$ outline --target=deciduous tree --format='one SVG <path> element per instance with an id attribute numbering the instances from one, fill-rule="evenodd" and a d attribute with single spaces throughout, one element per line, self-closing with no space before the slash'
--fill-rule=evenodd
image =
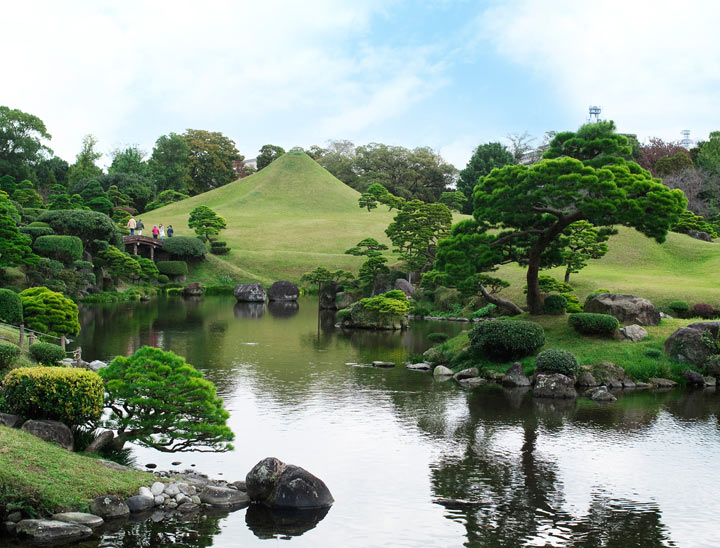
<path id="1" fill-rule="evenodd" d="M 0 174 L 9 174 L 19 181 L 33 176 L 33 168 L 52 152 L 44 142 L 51 139 L 44 123 L 40 118 L 17 109 L 11 109 L 6 106 L 0 106 Z"/>
<path id="2" fill-rule="evenodd" d="M 188 187 L 191 194 L 198 194 L 227 184 L 238 178 L 233 163 L 243 161 L 244 156 L 239 153 L 233 141 L 219 132 L 210 132 L 202 130 L 189 129 L 182 135 L 189 149 L 188 164 Z"/>
<path id="3" fill-rule="evenodd" d="M 477 147 L 467 165 L 460 173 L 457 185 L 458 190 L 462 192 L 466 198 L 466 200 L 461 211 L 466 214 L 471 214 L 473 209 L 472 198 L 472 193 L 480 178 L 490 173 L 493 169 L 516 163 L 518 163 L 513 155 L 505 146 L 498 142 L 491 142 Z"/>
<path id="4" fill-rule="evenodd" d="M 260 170 L 265 167 L 284 154 L 285 154 L 285 150 L 280 146 L 269 144 L 267 144 L 262 146 L 257 157 L 257 169 Z"/>

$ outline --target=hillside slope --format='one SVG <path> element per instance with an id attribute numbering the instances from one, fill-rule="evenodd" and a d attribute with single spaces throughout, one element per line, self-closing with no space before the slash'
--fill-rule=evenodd
<path id="1" fill-rule="evenodd" d="M 356 270 L 362 262 L 361 258 L 345 255 L 344 251 L 365 237 L 373 237 L 390 245 L 383 231 L 395 215 L 382 206 L 371 213 L 358 207 L 359 193 L 338 180 L 304 153 L 287 153 L 258 173 L 222 187 L 142 215 L 147 233 L 154 223 L 172 224 L 176 235 L 195 235 L 186 225 L 190 211 L 198 205 L 207 205 L 227 220 L 228 228 L 220 234 L 231 249 L 230 255 L 214 257 L 194 274 L 210 281 L 214 274 L 227 274 L 238 280 L 256 280 L 271 282 L 280 279 L 297 281 L 302 274 L 318 266 Z"/>

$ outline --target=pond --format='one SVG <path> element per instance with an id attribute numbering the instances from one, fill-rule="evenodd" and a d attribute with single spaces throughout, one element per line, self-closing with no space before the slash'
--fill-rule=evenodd
<path id="1" fill-rule="evenodd" d="M 438 382 L 429 374 L 404 369 L 404 359 L 427 348 L 426 334 L 441 331 L 452 336 L 470 325 L 452 322 L 414 322 L 405 333 L 345 332 L 334 328 L 333 314 L 318 315 L 317 301 L 307 297 L 295 305 L 239 305 L 231 298 L 214 297 L 195 300 L 172 299 L 82 309 L 80 341 L 85 359 L 110 359 L 148 344 L 171 350 L 185 357 L 215 383 L 231 415 L 229 423 L 236 435 L 234 452 L 164 454 L 139 447 L 134 452 L 138 465 L 155 462 L 160 469 L 191 468 L 231 481 L 242 479 L 254 464 L 268 455 L 304 467 L 325 481 L 337 501 L 325 516 L 301 525 L 282 524 L 256 507 L 232 513 L 159 522 L 129 523 L 86 546 L 266 546 L 269 538 L 296 547 L 448 547 L 553 546 L 592 547 L 719 546 L 720 532 L 713 524 L 720 510 L 720 489 L 714 485 L 720 473 L 720 434 L 717 421 L 720 399 L 714 390 L 626 393 L 609 406 L 582 399 L 575 402 L 534 400 L 527 391 L 509 390 L 493 385 L 466 391 L 453 381 Z M 365 363 L 375 360 L 396 361 L 396 369 L 350 367 L 345 362 Z M 440 498 L 476 501 L 474 506 L 450 508 L 433 502 Z"/>

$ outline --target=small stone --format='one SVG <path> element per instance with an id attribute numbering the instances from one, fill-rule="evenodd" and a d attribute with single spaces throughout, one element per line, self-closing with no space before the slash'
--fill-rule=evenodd
<path id="1" fill-rule="evenodd" d="M 522 366 L 519 362 L 515 362 L 506 372 L 501 381 L 504 386 L 515 387 L 521 387 L 530 386 L 531 382 L 524 373 Z"/>
<path id="2" fill-rule="evenodd" d="M 173 500 L 169 500 L 164 506 L 170 509 L 174 509 L 177 508 L 178 504 Z"/>
<path id="3" fill-rule="evenodd" d="M 103 368 L 107 367 L 109 365 L 108 364 L 100 360 L 95 360 L 91 362 L 90 362 L 88 366 L 88 368 L 96 372 Z"/>
<path id="4" fill-rule="evenodd" d="M 614 395 L 607 391 L 606 387 L 600 387 L 595 389 L 591 397 L 592 400 L 598 402 L 613 402 L 617 400 L 617 399 Z"/>
<path id="5" fill-rule="evenodd" d="M 716 378 L 711 376 L 706 376 L 708 377 L 704 377 L 704 386 L 716 386 L 717 382 Z"/>
<path id="6" fill-rule="evenodd" d="M 246 483 L 244 480 L 239 480 L 230 484 L 229 487 L 232 488 L 242 491 L 246 491 L 247 490 Z"/>
<path id="7" fill-rule="evenodd" d="M 128 498 L 125 502 L 131 512 L 134 513 L 142 512 L 146 510 L 150 509 L 154 506 L 155 502 L 153 497 L 149 497 L 140 495 L 136 495 Z"/>
<path id="8" fill-rule="evenodd" d="M 190 502 L 190 498 L 183 494 L 178 494 L 174 499 L 177 504 L 180 505 L 186 502 Z"/>
<path id="9" fill-rule="evenodd" d="M 91 503 L 90 507 L 91 513 L 106 519 L 109 518 L 127 517 L 130 511 L 124 500 L 117 496 L 113 495 L 107 495 L 105 496 L 96 497 Z"/>
<path id="10" fill-rule="evenodd" d="M 181 462 L 180 461 L 174 461 L 171 463 L 173 466 L 177 466 L 181 465 Z"/>
<path id="11" fill-rule="evenodd" d="M 433 375 L 436 376 L 452 376 L 453 374 L 452 370 L 444 366 L 440 365 L 433 370 Z"/>
<path id="12" fill-rule="evenodd" d="M 463 379 L 467 379 L 476 377 L 480 374 L 476 367 L 472 367 L 468 368 L 462 370 L 455 374 L 453 376 L 455 380 L 459 381 Z"/>
<path id="13" fill-rule="evenodd" d="M 432 368 L 430 364 L 425 362 L 420 362 L 418 363 L 412 364 L 408 364 L 407 363 L 406 368 L 411 370 L 428 371 Z"/>
<path id="14" fill-rule="evenodd" d="M 646 389 L 650 387 L 651 386 L 647 383 L 643 382 L 636 382 L 635 384 L 635 388 L 638 389 Z"/>
<path id="15" fill-rule="evenodd" d="M 18 428 L 23 425 L 24 420 L 21 416 L 10 414 L 0 413 L 0 424 L 5 426 L 9 428 Z"/>
<path id="16" fill-rule="evenodd" d="M 149 463 L 144 466 L 149 469 L 153 469 L 157 468 L 157 465 L 153 463 Z"/>
<path id="17" fill-rule="evenodd" d="M 179 482 L 178 487 L 181 493 L 185 494 L 187 496 L 191 496 L 196 494 L 196 490 L 195 486 L 184 483 L 180 483 Z"/>
<path id="18" fill-rule="evenodd" d="M 650 378 L 649 380 L 651 384 L 652 384 L 654 388 L 669 388 L 676 387 L 677 383 L 668 379 L 660 378 Z"/>
<path id="19" fill-rule="evenodd" d="M 53 514 L 52 519 L 69 523 L 74 523 L 86 526 L 92 529 L 102 526 L 104 522 L 102 518 L 93 514 L 77 512 L 67 512 L 63 513 Z"/>
<path id="20" fill-rule="evenodd" d="M 470 378 L 462 379 L 458 381 L 461 386 L 465 388 L 473 388 L 487 384 L 488 380 L 483 378 L 477 377 Z"/>
<path id="21" fill-rule="evenodd" d="M 633 389 L 636 387 L 636 383 L 630 379 L 628 378 L 627 378 L 622 380 L 622 384 L 624 389 Z"/>
<path id="22" fill-rule="evenodd" d="M 158 495 L 154 497 L 154 502 L 155 506 L 161 506 L 166 501 L 166 497 L 163 495 Z"/>
<path id="23" fill-rule="evenodd" d="M 16 523 L 22 520 L 22 513 L 17 511 L 11 513 L 7 515 L 7 520 L 11 522 Z"/>
<path id="24" fill-rule="evenodd" d="M 373 361 L 372 364 L 373 367 L 386 368 L 390 368 L 395 367 L 395 363 L 391 362 L 383 361 Z"/>
<path id="25" fill-rule="evenodd" d="M 15 534 L 16 528 L 16 523 L 15 523 L 11 521 L 7 521 L 2 523 L 2 527 L 0 527 L 0 532 L 4 531 L 5 532 L 10 535 L 11 535 Z"/>
<path id="26" fill-rule="evenodd" d="M 245 492 L 234 489 L 208 485 L 203 488 L 199 495 L 201 502 L 209 504 L 212 506 L 222 508 L 245 504 L 248 504 L 250 500 Z"/>
<path id="27" fill-rule="evenodd" d="M 157 496 L 158 495 L 163 494 L 166 485 L 160 482 L 154 482 L 151 487 L 150 489 L 153 496 Z"/>
<path id="28" fill-rule="evenodd" d="M 55 443 L 69 451 L 73 451 L 73 437 L 72 432 L 68 426 L 58 421 L 42 420 L 29 420 L 23 424 L 21 429 L 45 441 Z"/>
<path id="29" fill-rule="evenodd" d="M 176 483 L 172 483 L 166 487 L 164 493 L 169 497 L 173 498 L 180 494 L 180 489 L 178 484 Z"/>
<path id="30" fill-rule="evenodd" d="M 704 377 L 699 373 L 688 369 L 689 370 L 684 371 L 683 375 L 686 380 L 688 385 L 696 385 L 703 386 L 705 383 Z"/>
<path id="31" fill-rule="evenodd" d="M 618 338 L 623 341 L 628 342 L 638 342 L 648 337 L 648 332 L 644 328 L 637 324 L 633 324 L 625 327 L 620 328 L 618 332 Z"/>
<path id="32" fill-rule="evenodd" d="M 606 388 L 611 389 L 622 389 L 623 385 L 624 384 L 620 381 L 616 379 L 607 379 L 604 384 Z"/>
<path id="33" fill-rule="evenodd" d="M 189 501 L 183 503 L 178 506 L 178 511 L 183 513 L 187 513 L 197 511 L 200 509 L 199 505 Z"/>
<path id="34" fill-rule="evenodd" d="M 198 495 L 194 495 L 189 498 L 191 498 L 191 502 L 198 505 L 202 503 L 202 502 L 199 496 Z"/>
<path id="35" fill-rule="evenodd" d="M 144 486 L 140 486 L 138 494 L 147 497 L 152 497 L 154 496 L 149 488 Z"/>
<path id="36" fill-rule="evenodd" d="M 593 387 L 598 386 L 598 383 L 594 377 L 590 372 L 586 371 L 580 375 L 576 384 L 581 387 Z"/>

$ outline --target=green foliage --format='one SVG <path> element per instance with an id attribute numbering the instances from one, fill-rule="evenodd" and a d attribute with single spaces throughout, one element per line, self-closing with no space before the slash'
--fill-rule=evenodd
<path id="1" fill-rule="evenodd" d="M 169 276 L 183 276 L 188 274 L 188 269 L 186 261 L 161 261 L 157 263 L 158 271 L 162 274 Z"/>
<path id="2" fill-rule="evenodd" d="M 444 333 L 436 332 L 432 332 L 434 333 L 429 333 L 426 337 L 428 341 L 435 343 L 440 343 L 444 342 L 449 338 L 448 334 Z"/>
<path id="3" fill-rule="evenodd" d="M 230 285 L 210 285 L 205 288 L 204 296 L 230 295 L 233 295 L 234 286 Z"/>
<path id="4" fill-rule="evenodd" d="M 576 313 L 584 311 L 580 303 L 579 298 L 573 293 L 560 293 L 565 298 L 567 303 L 566 308 L 566 312 L 571 313 Z"/>
<path id="5" fill-rule="evenodd" d="M 43 202 L 42 198 L 35 189 L 33 184 L 29 181 L 25 180 L 20 183 L 15 191 L 13 192 L 11 197 L 13 201 L 19 203 L 24 209 L 25 207 L 32 208 L 43 208 Z"/>
<path id="6" fill-rule="evenodd" d="M 211 246 L 211 253 L 218 255 L 223 255 L 229 253 L 230 249 L 227 246 L 227 242 L 218 240 L 214 240 L 210 242 Z"/>
<path id="7" fill-rule="evenodd" d="M 717 372 L 720 368 L 720 354 L 716 354 L 710 356 L 706 361 L 704 365 L 705 370 L 706 374 L 710 374 L 712 372 Z"/>
<path id="8" fill-rule="evenodd" d="M 573 288 L 569 283 L 561 282 L 551 276 L 542 274 L 538 276 L 538 282 L 541 293 L 573 293 Z M 524 288 L 524 292 L 527 293 L 527 284 Z"/>
<path id="9" fill-rule="evenodd" d="M 346 308 L 344 309 L 338 310 L 336 314 L 336 319 L 338 322 L 342 322 L 350 319 L 352 314 L 352 310 L 350 308 Z"/>
<path id="10" fill-rule="evenodd" d="M 262 169 L 284 154 L 285 154 L 285 150 L 281 147 L 275 145 L 267 144 L 262 146 L 256 159 L 257 163 L 257 169 L 260 170 Z"/>
<path id="11" fill-rule="evenodd" d="M 684 301 L 673 301 L 667 306 L 676 316 L 680 317 L 684 317 L 689 313 L 690 307 L 688 303 Z"/>
<path id="12" fill-rule="evenodd" d="M 188 187 L 192 194 L 198 194 L 224 185 L 236 179 L 237 175 L 232 164 L 243 160 L 244 158 L 237 150 L 233 141 L 219 132 L 211 132 L 200 130 L 188 129 L 182 136 L 189 150 L 187 163 L 188 171 Z"/>
<path id="13" fill-rule="evenodd" d="M 19 295 L 23 305 L 23 313 L 25 324 L 32 330 L 56 336 L 77 334 L 80 330 L 80 325 L 78 319 L 78 307 L 73 301 L 56 292 L 52 291 L 46 287 L 34 287 L 23 291 Z"/>
<path id="14" fill-rule="evenodd" d="M 148 280 L 154 280 L 158 278 L 159 272 L 158 268 L 152 260 L 140 256 L 137 260 L 142 272 L 142 278 Z"/>
<path id="15" fill-rule="evenodd" d="M 75 425 L 99 419 L 102 413 L 104 388 L 102 381 L 98 374 L 91 371 L 77 368 L 55 367 L 29 367 L 12 370 L 8 373 L 3 383 L 6 401 L 12 412 L 31 419 L 46 419 L 57 420 L 69 425 Z"/>
<path id="16" fill-rule="evenodd" d="M 505 146 L 498 142 L 492 142 L 477 147 L 474 152 L 465 169 L 461 170 L 459 176 L 457 183 L 458 190 L 463 192 L 466 198 L 463 209 L 463 213 L 472 214 L 473 205 L 472 200 L 474 187 L 478 184 L 480 178 L 486 176 L 495 168 L 500 168 L 506 165 L 515 164 L 516 161 L 512 154 Z"/>
<path id="17" fill-rule="evenodd" d="M 576 273 L 586 267 L 588 260 L 602 258 L 609 250 L 606 242 L 611 235 L 617 234 L 617 230 L 607 227 L 599 228 L 586 221 L 582 220 L 573 223 L 564 231 L 567 241 L 563 252 L 566 266 L 565 280 L 567 284 L 571 273 Z"/>
<path id="18" fill-rule="evenodd" d="M 74 261 L 72 267 L 78 270 L 89 270 L 93 269 L 93 265 L 92 262 L 88 261 L 80 260 L 75 260 L 77 261 Z"/>
<path id="19" fill-rule="evenodd" d="M 31 239 L 28 235 L 20 233 L 17 226 L 19 215 L 16 208 L 10 201 L 5 193 L 0 190 L 0 266 L 14 266 L 26 264 L 30 265 L 36 263 L 38 258 L 32 251 L 30 247 Z M 0 117 L 2 114 L 1 109 L 6 107 L 0 107 Z"/>
<path id="20" fill-rule="evenodd" d="M 190 149 L 184 138 L 174 133 L 162 136 L 157 139 L 150 159 L 148 163 L 155 183 L 159 192 L 158 201 L 164 203 L 159 199 L 166 190 L 175 191 L 179 193 L 186 193 L 189 179 L 189 169 L 188 165 Z"/>
<path id="21" fill-rule="evenodd" d="M 36 116 L 17 109 L 11 109 L 6 106 L 0 106 L 0 173 L 18 180 L 30 177 L 30 167 L 42 160 L 44 155 L 53 152 L 42 142 L 51 138 L 43 121 Z"/>
<path id="22" fill-rule="evenodd" d="M 649 349 L 644 352 L 644 356 L 654 359 L 658 359 L 662 357 L 664 353 L 660 350 L 654 349 Z"/>
<path id="23" fill-rule="evenodd" d="M 548 349 L 539 353 L 536 359 L 536 365 L 538 372 L 547 373 L 559 373 L 567 376 L 573 378 L 578 374 L 580 368 L 579 363 L 575 355 L 565 350 Z"/>
<path id="24" fill-rule="evenodd" d="M 233 449 L 229 442 L 235 437 L 226 423 L 229 413 L 223 409 L 222 400 L 216 397 L 216 387 L 180 356 L 155 348 L 144 346 L 129 357 L 118 356 L 101 373 L 106 385 L 107 396 L 106 405 L 113 412 L 105 424 L 109 427 L 115 429 L 120 439 L 130 441 L 165 452 L 186 451 L 225 451 Z"/>
<path id="25" fill-rule="evenodd" d="M 155 200 L 147 204 L 146 211 L 150 211 L 161 207 L 168 204 L 177 202 L 186 199 L 190 197 L 189 195 L 184 193 L 178 192 L 174 190 L 166 190 L 157 195 Z"/>
<path id="26" fill-rule="evenodd" d="M 694 167 L 693 161 L 687 151 L 681 150 L 670 156 L 664 156 L 658 159 L 654 165 L 653 172 L 659 176 L 663 177 L 689 169 L 693 169 Z"/>
<path id="27" fill-rule="evenodd" d="M 28 226 L 24 226 L 19 228 L 20 232 L 29 236 L 33 240 L 41 236 L 45 236 L 54 234 L 53 228 L 47 227 Z"/>
<path id="28" fill-rule="evenodd" d="M 58 366 L 67 355 L 61 346 L 54 344 L 42 342 L 38 342 L 31 345 L 29 349 L 30 354 L 37 363 L 46 366 Z"/>
<path id="29" fill-rule="evenodd" d="M 193 209 L 190 213 L 188 224 L 190 228 L 194 229 L 199 238 L 206 239 L 218 235 L 220 231 L 226 228 L 226 223 L 225 219 L 217 215 L 213 210 L 206 206 L 202 205 Z"/>
<path id="30" fill-rule="evenodd" d="M 321 287 L 328 283 L 337 282 L 339 283 L 351 281 L 354 277 L 350 272 L 339 270 L 331 271 L 324 267 L 316 267 L 313 271 L 305 273 L 301 277 L 301 282 L 308 284 L 312 284 Z"/>
<path id="31" fill-rule="evenodd" d="M 165 292 L 167 296 L 177 297 L 181 297 L 183 294 L 183 288 L 179 287 L 169 287 L 165 289 Z"/>
<path id="32" fill-rule="evenodd" d="M 497 309 L 497 305 L 490 303 L 481 308 L 475 311 L 471 316 L 471 318 L 484 318 L 492 316 Z"/>
<path id="33" fill-rule="evenodd" d="M 67 175 L 67 181 L 69 186 L 73 186 L 84 179 L 92 179 L 102 174 L 102 170 L 94 163 L 102 157 L 102 153 L 97 152 L 96 147 L 98 143 L 97 139 L 92 135 L 89 134 L 83 137 L 81 151 L 77 154 L 75 163 L 69 169 Z"/>
<path id="34" fill-rule="evenodd" d="M 543 312 L 546 314 L 555 315 L 559 315 L 564 314 L 566 310 L 568 305 L 567 300 L 563 295 L 559 294 L 552 294 L 545 297 L 543 308 Z"/>
<path id="35" fill-rule="evenodd" d="M 98 253 L 98 257 L 106 262 L 106 267 L 114 278 L 121 278 L 136 279 L 142 277 L 142 268 L 136 259 L 131 255 L 113 246 L 109 246 L 107 249 Z"/>
<path id="36" fill-rule="evenodd" d="M 470 341 L 472 349 L 477 353 L 489 356 L 498 360 L 505 360 L 521 358 L 532 354 L 545 344 L 545 336 L 542 326 L 534 322 L 506 320 L 495 320 L 477 324 L 470 333 Z"/>
<path id="37" fill-rule="evenodd" d="M 677 221 L 670 227 L 672 231 L 686 234 L 693 230 L 707 232 L 713 238 L 718 238 L 718 233 L 713 225 L 705 220 L 702 216 L 696 215 L 692 211 L 684 210 L 681 214 Z"/>
<path id="38" fill-rule="evenodd" d="M 12 325 L 17 326 L 21 324 L 23 320 L 23 315 L 22 304 L 19 295 L 10 289 L 1 288 L 0 291 L 0 321 Z"/>
<path id="39" fill-rule="evenodd" d="M 351 306 L 351 316 L 353 323 L 359 325 L 374 326 L 382 328 L 395 325 L 403 319 L 410 309 L 410 304 L 405 294 L 399 290 L 394 290 L 372 297 L 364 298 Z"/>
<path id="40" fill-rule="evenodd" d="M 75 236 L 53 235 L 45 235 L 37 238 L 33 245 L 36 252 L 40 255 L 57 260 L 67 265 L 82 258 L 83 250 L 83 245 L 81 239 Z"/>
<path id="41" fill-rule="evenodd" d="M 161 284 L 167 284 L 169 281 L 169 277 L 165 274 L 159 274 L 157 278 L 158 283 Z"/>
<path id="42" fill-rule="evenodd" d="M 443 204 L 447 206 L 451 210 L 460 211 L 464 208 L 464 203 L 468 201 L 468 199 L 462 191 L 458 190 L 459 191 L 443 192 L 438 201 Z"/>
<path id="43" fill-rule="evenodd" d="M 720 132 L 714 131 L 710 133 L 708 141 L 698 143 L 698 150 L 696 162 L 697 166 L 705 170 L 709 173 L 716 176 L 720 173 Z"/>
<path id="44" fill-rule="evenodd" d="M 577 332 L 584 335 L 595 335 L 612 337 L 619 326 L 619 322 L 615 317 L 605 314 L 583 313 L 576 313 L 569 316 L 568 321 L 569 325 Z"/>
<path id="45" fill-rule="evenodd" d="M 198 260 L 203 259 L 207 252 L 207 248 L 201 239 L 197 237 L 177 236 L 164 239 L 163 250 L 175 257 L 179 257 L 185 260 Z"/>
<path id="46" fill-rule="evenodd" d="M 19 356 L 20 356 L 21 350 L 19 347 L 13 344 L 5 343 L 0 343 L 0 373 L 4 370 L 11 368 Z"/>
<path id="47" fill-rule="evenodd" d="M 86 247 L 94 240 L 100 240 L 115 245 L 122 245 L 122 239 L 118 228 L 110 217 L 102 213 L 88 210 L 60 210 L 56 211 L 49 211 L 41 215 L 39 220 L 48 223 L 57 234 L 76 236 L 80 238 Z"/>

